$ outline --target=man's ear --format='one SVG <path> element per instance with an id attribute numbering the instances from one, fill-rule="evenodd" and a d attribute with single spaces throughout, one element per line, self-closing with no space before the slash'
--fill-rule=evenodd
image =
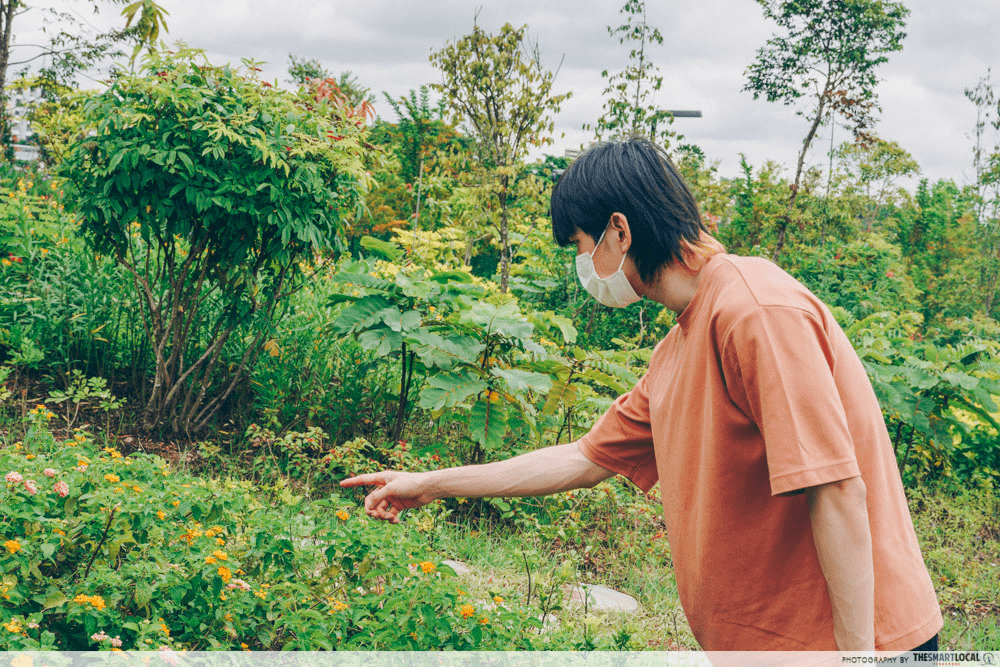
<path id="1" fill-rule="evenodd" d="M 623 253 L 627 253 L 631 246 L 632 241 L 631 232 L 626 216 L 622 213 L 618 212 L 614 212 L 608 226 L 608 232 L 605 236 L 610 236 L 610 240 L 618 245 Z"/>

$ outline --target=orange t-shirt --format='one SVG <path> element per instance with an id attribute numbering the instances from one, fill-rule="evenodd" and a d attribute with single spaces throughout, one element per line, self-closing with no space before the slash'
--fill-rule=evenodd
<path id="1" fill-rule="evenodd" d="M 657 345 L 645 374 L 631 392 L 620 397 L 578 444 L 591 461 L 627 477 L 646 492 L 659 480 L 680 599 L 696 638 L 704 650 L 836 650 L 831 606 L 813 540 L 805 494 L 779 495 L 860 475 L 866 484 L 874 563 L 876 649 L 909 650 L 931 638 L 943 626 L 939 606 L 919 548 L 883 416 L 861 361 L 828 309 L 801 284 L 768 260 L 717 254 L 705 265 L 694 297 L 666 338 Z"/>

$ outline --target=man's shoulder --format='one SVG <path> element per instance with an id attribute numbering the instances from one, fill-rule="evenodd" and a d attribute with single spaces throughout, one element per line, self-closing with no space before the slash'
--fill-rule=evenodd
<path id="1" fill-rule="evenodd" d="M 717 295 L 719 305 L 750 307 L 783 306 L 812 308 L 819 301 L 802 283 L 768 259 L 757 257 L 748 257 L 733 255 L 723 255 L 713 259 L 707 266 L 710 270 L 706 276 Z"/>
<path id="2" fill-rule="evenodd" d="M 764 258 L 732 255 L 724 255 L 714 258 L 707 266 L 710 270 L 705 277 L 708 282 L 707 291 L 711 296 L 712 319 L 725 330 L 740 319 L 754 314 L 761 315 L 774 308 L 790 308 L 807 311 L 823 318 L 824 305 L 800 282 L 771 261 Z"/>

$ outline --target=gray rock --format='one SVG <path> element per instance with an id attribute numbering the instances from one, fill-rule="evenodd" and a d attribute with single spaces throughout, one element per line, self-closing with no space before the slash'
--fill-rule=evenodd
<path id="1" fill-rule="evenodd" d="M 441 564 L 449 566 L 454 571 L 456 575 L 460 576 L 471 573 L 471 568 L 462 562 L 451 559 L 444 559 Z"/>
<path id="2" fill-rule="evenodd" d="M 586 598 L 588 610 L 599 611 L 634 612 L 639 610 L 640 606 L 636 599 L 628 595 L 600 585 L 583 584 L 572 589 L 569 602 L 583 605 Z"/>

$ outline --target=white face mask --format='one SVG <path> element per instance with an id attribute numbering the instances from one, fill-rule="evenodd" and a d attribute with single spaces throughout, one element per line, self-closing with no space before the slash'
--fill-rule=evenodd
<path id="1" fill-rule="evenodd" d="M 605 235 L 608 228 L 605 229 L 591 253 L 583 253 L 576 256 L 576 269 L 578 277 L 585 290 L 600 303 L 606 306 L 614 308 L 623 308 L 639 300 L 640 296 L 634 291 L 622 269 L 624 262 L 624 255 L 616 272 L 607 277 L 602 278 L 597 275 L 593 260 L 593 256 Z"/>

